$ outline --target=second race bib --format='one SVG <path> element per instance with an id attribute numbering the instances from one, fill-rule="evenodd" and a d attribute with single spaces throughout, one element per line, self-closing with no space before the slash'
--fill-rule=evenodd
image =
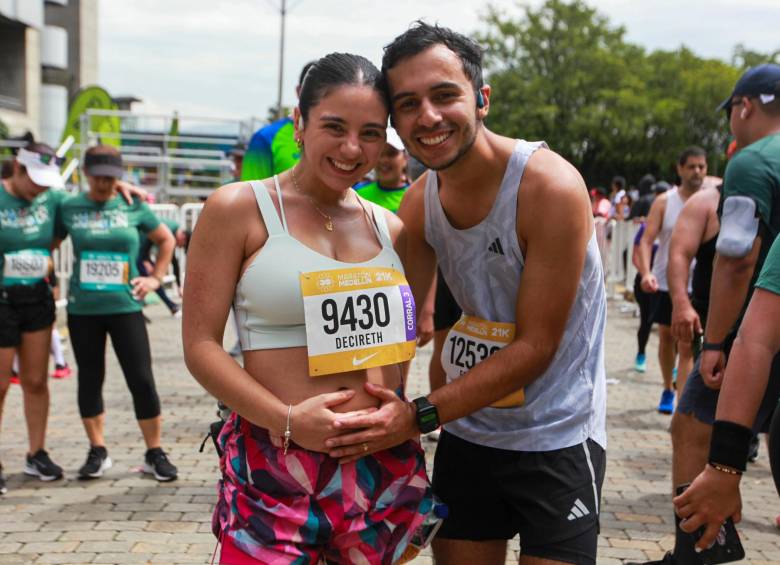
<path id="1" fill-rule="evenodd" d="M 403 274 L 395 269 L 359 267 L 302 273 L 300 279 L 304 305 L 310 377 L 399 363 L 413 359 L 416 346 L 416 323 L 415 306 L 411 291 Z"/>
<path id="2" fill-rule="evenodd" d="M 26 249 L 4 254 L 3 286 L 10 286 L 22 284 L 34 284 L 46 278 L 49 272 L 49 251 L 44 249 Z"/>
<path id="3" fill-rule="evenodd" d="M 83 251 L 80 257 L 80 287 L 85 290 L 92 291 L 110 291 L 123 290 L 127 288 L 129 277 L 129 255 L 121 253 L 90 251 Z"/>
<path id="4" fill-rule="evenodd" d="M 449 332 L 441 354 L 441 361 L 447 377 L 447 382 L 453 381 L 481 362 L 513 341 L 515 334 L 515 323 L 493 322 L 470 316 L 464 314 Z M 524 403 L 524 392 L 522 388 L 490 406 L 497 408 L 508 408 L 520 406 Z"/>

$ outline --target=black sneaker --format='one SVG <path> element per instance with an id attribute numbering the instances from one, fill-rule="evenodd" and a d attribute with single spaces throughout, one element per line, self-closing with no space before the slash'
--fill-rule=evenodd
<path id="1" fill-rule="evenodd" d="M 165 482 L 177 479 L 177 469 L 169 460 L 163 449 L 159 447 L 147 450 L 144 463 L 142 469 L 143 473 L 153 474 L 158 481 Z"/>
<path id="2" fill-rule="evenodd" d="M 760 442 L 758 434 L 751 437 L 750 445 L 748 459 L 749 462 L 754 463 L 758 459 L 759 453 L 759 446 Z"/>
<path id="3" fill-rule="evenodd" d="M 7 492 L 6 480 L 2 472 L 2 466 L 0 463 L 0 495 L 6 494 Z"/>
<path id="4" fill-rule="evenodd" d="M 112 459 L 108 456 L 107 449 L 103 446 L 90 446 L 85 464 L 81 466 L 78 472 L 79 478 L 83 479 L 98 478 L 104 474 L 104 471 L 112 467 Z"/>
<path id="5" fill-rule="evenodd" d="M 24 471 L 26 475 L 38 477 L 41 481 L 52 481 L 62 478 L 63 474 L 62 468 L 54 463 L 49 457 L 48 453 L 44 449 L 39 449 L 33 456 L 27 455 Z"/>
<path id="6" fill-rule="evenodd" d="M 626 565 L 675 565 L 676 563 L 673 556 L 671 552 L 667 552 L 664 557 L 660 560 L 651 561 L 643 562 L 627 562 Z"/>

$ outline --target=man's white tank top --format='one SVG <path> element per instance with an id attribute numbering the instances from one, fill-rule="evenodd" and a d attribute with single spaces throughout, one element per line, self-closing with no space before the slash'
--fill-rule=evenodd
<path id="1" fill-rule="evenodd" d="M 445 425 L 447 431 L 474 443 L 502 449 L 521 451 L 548 451 L 573 446 L 590 438 L 606 449 L 606 394 L 604 352 L 604 335 L 606 319 L 606 302 L 603 269 L 594 231 L 588 243 L 585 262 L 578 289 L 559 348 L 546 372 L 525 388 L 525 400 L 523 406 L 510 408 L 487 407 Z M 516 220 L 519 187 L 528 158 L 545 143 L 518 140 L 509 161 L 496 199 L 488 216 L 478 225 L 462 230 L 452 227 L 445 215 L 438 194 L 438 181 L 435 172 L 429 172 L 425 189 L 425 239 L 435 250 L 440 268 L 453 295 L 465 314 L 496 322 L 515 322 L 518 328 L 524 324 L 533 324 L 533 320 L 515 319 L 517 294 L 524 270 L 524 258 L 517 239 Z"/>
<path id="2" fill-rule="evenodd" d="M 667 198 L 661 229 L 657 237 L 658 247 L 654 260 L 652 271 L 658 282 L 659 290 L 666 292 L 670 291 L 669 290 L 667 275 L 670 242 L 674 226 L 685 203 L 680 196 L 677 187 L 666 192 Z"/>

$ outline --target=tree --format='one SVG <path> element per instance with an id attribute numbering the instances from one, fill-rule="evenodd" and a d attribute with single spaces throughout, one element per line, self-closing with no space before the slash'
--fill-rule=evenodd
<path id="1" fill-rule="evenodd" d="M 641 47 L 626 42 L 624 28 L 611 25 L 607 18 L 581 0 L 548 0 L 538 8 L 524 7 L 519 18 L 515 18 L 491 5 L 483 19 L 488 29 L 479 37 L 486 48 L 485 66 L 493 91 L 489 124 L 494 130 L 509 136 L 546 140 L 551 147 L 577 166 L 589 184 L 604 184 L 615 174 L 621 174 L 634 181 L 647 172 L 673 180 L 674 164 L 679 153 L 687 145 L 698 144 L 711 153 L 711 169 L 720 171 L 728 133 L 725 117 L 714 109 L 730 92 L 739 74 L 735 67 L 720 61 L 700 58 L 686 48 L 648 53 Z"/>

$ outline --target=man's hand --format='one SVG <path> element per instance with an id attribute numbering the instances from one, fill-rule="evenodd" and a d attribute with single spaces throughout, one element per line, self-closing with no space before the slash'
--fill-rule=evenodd
<path id="1" fill-rule="evenodd" d="M 698 475 L 691 485 L 682 495 L 675 497 L 673 501 L 677 514 L 683 519 L 680 526 L 683 531 L 691 533 L 705 525 L 705 532 L 695 546 L 700 550 L 704 550 L 708 548 L 714 543 L 724 521 L 730 516 L 736 524 L 741 520 L 741 498 L 739 488 L 740 476 L 721 472 L 707 465 L 702 473 Z"/>
<path id="2" fill-rule="evenodd" d="M 415 412 L 411 404 L 400 399 L 393 390 L 371 383 L 366 383 L 365 388 L 368 393 L 380 399 L 382 403 L 378 410 L 368 415 L 343 415 L 334 422 L 334 429 L 343 434 L 325 441 L 331 457 L 339 458 L 341 464 L 353 461 L 369 454 L 393 447 L 419 435 L 416 425 Z M 350 434 L 350 430 L 357 430 Z"/>
<path id="3" fill-rule="evenodd" d="M 641 289 L 647 293 L 654 293 L 658 291 L 659 287 L 658 281 L 653 273 L 648 273 L 643 276 L 641 282 Z"/>
<path id="4" fill-rule="evenodd" d="M 434 315 L 433 311 L 423 310 L 418 318 L 417 333 L 417 347 L 423 347 L 433 338 L 434 332 Z"/>
<path id="5" fill-rule="evenodd" d="M 699 315 L 688 301 L 686 305 L 675 305 L 672 314 L 672 318 L 671 331 L 673 336 L 676 340 L 689 343 L 693 341 L 694 337 L 702 334 L 703 331 Z"/>
<path id="6" fill-rule="evenodd" d="M 133 198 L 136 197 L 145 202 L 149 194 L 146 190 L 121 180 L 117 180 L 116 183 L 117 189 L 127 202 L 129 204 L 133 204 Z"/>
<path id="7" fill-rule="evenodd" d="M 705 385 L 714 390 L 719 390 L 723 381 L 725 362 L 725 354 L 721 351 L 706 350 L 701 352 L 700 370 L 700 374 Z"/>

